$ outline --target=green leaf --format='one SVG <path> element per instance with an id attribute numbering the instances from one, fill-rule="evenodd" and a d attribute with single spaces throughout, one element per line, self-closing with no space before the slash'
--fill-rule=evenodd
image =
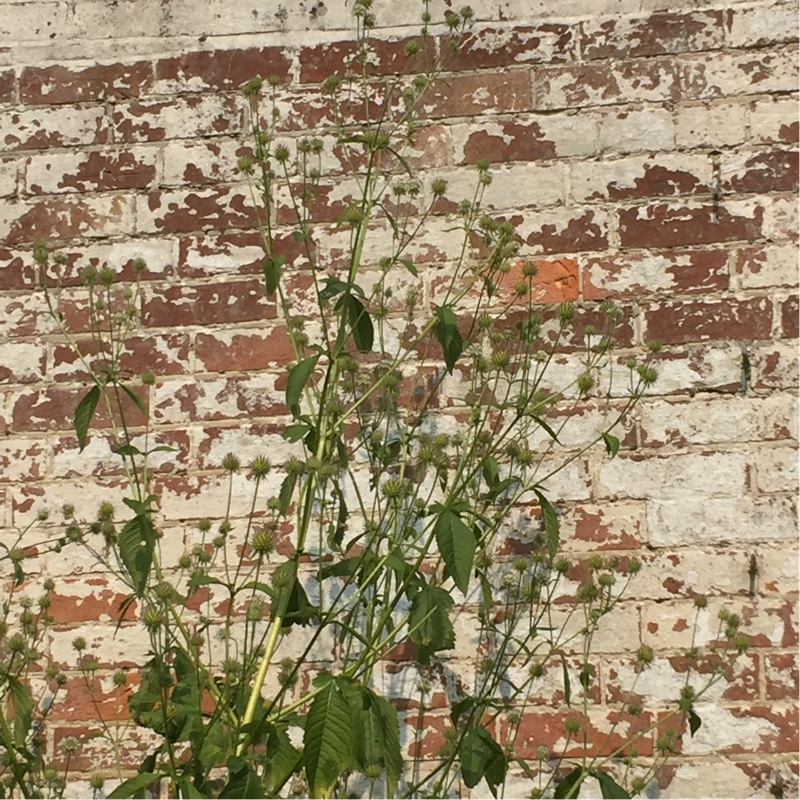
<path id="1" fill-rule="evenodd" d="M 491 488 L 499 482 L 499 466 L 496 458 L 492 456 L 486 456 L 482 463 L 482 474 L 487 486 Z"/>
<path id="2" fill-rule="evenodd" d="M 347 304 L 347 314 L 353 337 L 356 346 L 360 352 L 368 352 L 372 350 L 374 338 L 374 328 L 370 317 L 363 303 L 356 297 L 352 295 L 346 296 Z"/>
<path id="3" fill-rule="evenodd" d="M 142 455 L 142 452 L 136 447 L 129 444 L 119 446 L 113 451 L 115 454 L 123 456 L 131 456 Z"/>
<path id="4" fill-rule="evenodd" d="M 257 774 L 249 763 L 244 759 L 238 756 L 231 756 L 227 762 L 229 778 L 218 797 L 223 798 L 264 798 L 264 792 Z"/>
<path id="5" fill-rule="evenodd" d="M 285 256 L 273 256 L 266 259 L 262 265 L 262 271 L 265 277 L 266 291 L 268 296 L 274 295 L 278 288 L 281 278 L 282 272 L 282 268 L 286 261 Z"/>
<path id="6" fill-rule="evenodd" d="M 200 800 L 208 797 L 198 790 L 192 782 L 188 780 L 182 780 L 178 785 L 179 796 L 183 798 L 189 798 L 189 800 Z"/>
<path id="7" fill-rule="evenodd" d="M 599 770 L 591 770 L 589 773 L 597 779 L 601 789 L 602 797 L 608 800 L 628 800 L 631 796 L 623 787 L 619 786 L 609 774 Z"/>
<path id="8" fill-rule="evenodd" d="M 582 768 L 577 767 L 560 781 L 554 792 L 554 798 L 573 798 L 577 797 L 580 787 L 587 774 Z"/>
<path id="9" fill-rule="evenodd" d="M 383 765 L 386 771 L 386 789 L 388 797 L 394 797 L 402 774 L 403 764 L 403 759 L 400 742 L 399 725 L 397 710 L 388 700 L 371 692 L 373 709 L 379 717 L 383 736 Z"/>
<path id="10" fill-rule="evenodd" d="M 501 747 L 494 740 L 485 728 L 479 726 L 475 726 L 467 729 L 462 738 L 459 747 L 459 757 L 461 765 L 461 771 L 464 782 L 469 788 L 474 788 L 482 778 L 486 778 L 493 796 L 497 796 L 497 786 L 504 783 L 507 763 Z"/>
<path id="11" fill-rule="evenodd" d="M 602 435 L 603 440 L 606 446 L 606 451 L 610 454 L 612 458 L 616 456 L 620 447 L 620 442 L 619 438 L 605 431 Z"/>
<path id="12" fill-rule="evenodd" d="M 448 573 L 462 593 L 467 594 L 471 574 L 476 546 L 475 536 L 471 528 L 464 523 L 458 515 L 449 509 L 445 509 L 439 515 L 434 526 L 434 532 L 438 546 L 444 560 Z"/>
<path id="13" fill-rule="evenodd" d="M 161 775 L 150 772 L 143 772 L 123 782 L 107 796 L 108 800 L 116 800 L 119 798 L 130 798 L 142 791 L 148 786 L 161 779 Z"/>
<path id="14" fill-rule="evenodd" d="M 23 748 L 32 724 L 34 703 L 30 688 L 19 681 L 16 677 L 9 675 L 6 679 L 9 686 L 14 706 L 14 739 L 17 747 Z"/>
<path id="15" fill-rule="evenodd" d="M 458 326 L 458 318 L 451 308 L 447 306 L 437 306 L 436 311 L 436 319 L 434 327 L 435 334 L 442 348 L 444 361 L 448 372 L 452 375 L 455 364 L 463 350 L 463 341 Z"/>
<path id="16" fill-rule="evenodd" d="M 80 452 L 86 447 L 88 430 L 94 413 L 100 398 L 101 391 L 99 385 L 94 385 L 81 400 L 76 408 L 74 415 L 74 426 L 79 445 Z"/>
<path id="17" fill-rule="evenodd" d="M 697 714 L 694 709 L 690 709 L 689 714 L 689 720 L 690 734 L 692 738 L 694 735 L 701 726 L 702 722 L 701 718 Z"/>
<path id="18" fill-rule="evenodd" d="M 320 355 L 314 355 L 299 362 L 289 369 L 286 393 L 286 404 L 295 416 L 299 416 L 299 408 L 298 404 L 303 391 L 319 360 Z"/>
<path id="19" fill-rule="evenodd" d="M 549 555 L 551 559 L 555 558 L 557 553 L 560 541 L 560 527 L 557 513 L 555 509 L 542 492 L 537 489 L 534 489 L 542 510 L 543 518 Z"/>
<path id="20" fill-rule="evenodd" d="M 155 531 L 149 518 L 146 514 L 137 514 L 120 531 L 118 542 L 120 557 L 134 586 L 137 595 L 141 597 L 147 584 L 149 573 L 151 567 L 156 538 Z"/>
<path id="21" fill-rule="evenodd" d="M 423 665 L 428 665 L 432 653 L 453 648 L 455 643 L 455 635 L 448 612 L 455 603 L 449 593 L 440 588 L 424 585 L 412 600 L 409 617 L 409 636 L 414 644 L 419 662 Z"/>
<path id="22" fill-rule="evenodd" d="M 414 277 L 418 277 L 418 271 L 416 267 L 413 262 L 408 259 L 398 259 L 399 263 L 406 267 L 406 268 Z"/>
<path id="23" fill-rule="evenodd" d="M 271 726 L 266 742 L 267 756 L 267 776 L 272 789 L 280 788 L 298 768 L 301 754 L 293 746 L 286 731 L 276 726 Z"/>
<path id="24" fill-rule="evenodd" d="M 571 706 L 571 685 L 568 667 L 564 657 L 562 654 L 561 658 L 563 682 L 564 683 L 565 701 L 568 706 Z"/>
<path id="25" fill-rule="evenodd" d="M 284 477 L 279 493 L 279 513 L 284 516 L 288 513 L 294 493 L 297 481 L 297 474 L 293 472 Z"/>
<path id="26" fill-rule="evenodd" d="M 303 438 L 313 427 L 307 423 L 298 423 L 287 426 L 282 433 L 283 438 L 290 442 L 296 442 Z"/>
<path id="27" fill-rule="evenodd" d="M 487 494 L 486 498 L 489 502 L 493 502 L 495 500 L 513 485 L 520 483 L 520 479 L 513 476 L 502 480 L 495 484 Z"/>
<path id="28" fill-rule="evenodd" d="M 304 735 L 304 757 L 306 774 L 311 797 L 330 798 L 333 790 L 350 761 L 353 741 L 353 726 L 350 707 L 342 695 L 337 681 L 331 681 L 314 699 L 308 714 Z"/>
<path id="29" fill-rule="evenodd" d="M 117 384 L 134 403 L 146 419 L 149 415 L 145 401 L 135 392 L 125 384 L 121 383 Z"/>
<path id="30" fill-rule="evenodd" d="M 560 444 L 560 442 L 557 435 L 553 429 L 542 417 L 537 415 L 533 415 L 534 420 L 541 428 L 545 430 L 548 434 L 556 443 Z"/>

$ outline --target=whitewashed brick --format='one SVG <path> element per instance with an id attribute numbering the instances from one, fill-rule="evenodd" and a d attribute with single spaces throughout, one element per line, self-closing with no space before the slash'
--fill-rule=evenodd
<path id="1" fill-rule="evenodd" d="M 706 496 L 687 493 L 684 497 L 652 500 L 648 501 L 648 528 L 653 546 L 673 546 L 685 544 L 703 545 L 728 542 L 791 541 L 797 538 L 797 511 L 793 499 L 779 496 L 755 499 L 743 496 L 722 497 Z"/>
<path id="2" fill-rule="evenodd" d="M 797 492 L 798 486 L 798 452 L 796 446 L 792 447 L 761 447 L 752 454 L 752 462 L 756 470 L 755 486 L 761 492 L 769 493 L 782 492 Z"/>
<path id="3" fill-rule="evenodd" d="M 675 146 L 675 124 L 671 114 L 663 108 L 654 107 L 641 109 L 610 110 L 601 114 L 599 118 L 599 144 L 602 152 L 628 153 L 667 150 Z"/>
<path id="4" fill-rule="evenodd" d="M 797 136 L 791 137 L 792 129 L 798 128 L 797 102 L 796 98 L 788 98 L 779 96 L 755 100 L 751 105 L 749 115 L 750 135 L 754 142 L 790 141 Z"/>
<path id="5" fill-rule="evenodd" d="M 734 146 L 743 142 L 746 137 L 747 107 L 743 104 L 719 102 L 700 105 L 694 104 L 682 104 L 677 107 L 675 113 L 675 143 L 680 148 L 684 148 Z"/>
<path id="6" fill-rule="evenodd" d="M 735 268 L 734 272 L 740 289 L 763 289 L 780 286 L 797 286 L 799 279 L 797 249 L 793 243 L 778 245 L 767 245 L 753 252 L 745 250 L 733 255 Z"/>
<path id="7" fill-rule="evenodd" d="M 738 48 L 759 47 L 797 40 L 798 7 L 796 3 L 791 2 L 784 4 L 772 4 L 739 10 L 731 15 L 731 24 L 726 36 L 728 46 Z"/>
<path id="8" fill-rule="evenodd" d="M 14 195 L 17 191 L 18 162 L 13 159 L 0 159 L 0 197 L 8 197 Z"/>

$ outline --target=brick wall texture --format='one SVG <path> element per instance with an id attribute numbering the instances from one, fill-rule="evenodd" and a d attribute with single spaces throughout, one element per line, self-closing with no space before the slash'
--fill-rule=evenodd
<path id="1" fill-rule="evenodd" d="M 474 43 L 448 62 L 444 81 L 426 101 L 418 164 L 465 187 L 469 166 L 486 157 L 495 173 L 485 202 L 514 221 L 522 238 L 521 256 L 539 259 L 543 302 L 617 299 L 625 313 L 626 347 L 634 351 L 653 337 L 663 342 L 658 381 L 628 424 L 618 458 L 589 454 L 557 486 L 569 549 L 640 554 L 646 565 L 598 643 L 601 713 L 613 711 L 618 676 L 631 673 L 632 653 L 640 643 L 651 644 L 664 665 L 681 651 L 698 592 L 739 612 L 753 645 L 728 686 L 704 706 L 704 727 L 671 763 L 662 797 L 769 797 L 797 789 L 797 540 L 798 220 L 797 5 L 777 0 L 713 3 L 702 0 L 475 0 Z M 64 295 L 79 339 L 85 319 L 82 289 L 74 279 L 80 266 L 107 264 L 130 277 L 134 257 L 145 257 L 140 328 L 128 347 L 127 370 L 154 369 L 158 382 L 147 390 L 159 439 L 178 448 L 158 462 L 160 510 L 165 536 L 180 554 L 194 518 L 219 515 L 219 461 L 232 448 L 245 460 L 266 450 L 281 462 L 282 373 L 291 356 L 260 276 L 262 251 L 249 199 L 234 170 L 248 139 L 242 83 L 257 73 L 282 77 L 278 100 L 289 137 L 324 133 L 328 120 L 316 98 L 322 79 L 339 68 L 353 38 L 349 5 L 341 0 L 287 3 L 226 0 L 0 1 L 0 538 L 28 524 L 39 508 L 74 503 L 79 516 L 94 517 L 99 499 L 118 499 L 121 476 L 102 434 L 79 455 L 71 415 L 86 386 L 37 289 L 32 244 L 42 238 L 67 257 Z M 74 671 L 73 636 L 83 631 L 102 671 L 143 661 L 148 642 L 132 622 L 114 632 L 121 587 L 76 553 L 42 558 L 35 567 L 59 578 L 49 649 L 56 661 Z M 402 41 L 418 33 L 417 3 L 376 2 L 379 69 L 388 75 L 402 66 Z M 72 671 L 66 702 L 50 735 L 58 739 L 90 729 L 96 712 Z M 429 302 L 437 284 L 424 265 L 451 258 L 446 216 L 436 217 L 432 249 L 416 254 Z M 681 676 L 663 669 L 651 682 L 653 697 L 677 696 Z M 559 708 L 557 700 L 547 710 L 528 708 L 530 729 L 540 733 Z M 342 166 L 330 158 L 325 177 L 335 199 Z M 754 556 L 759 570 L 752 596 L 748 569 Z M 303 289 L 300 260 L 290 279 Z"/>

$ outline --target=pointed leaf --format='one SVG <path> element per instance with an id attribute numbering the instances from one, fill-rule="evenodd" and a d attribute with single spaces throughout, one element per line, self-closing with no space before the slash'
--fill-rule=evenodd
<path id="1" fill-rule="evenodd" d="M 293 472 L 284 477 L 279 493 L 279 506 L 278 510 L 281 515 L 286 515 L 290 507 L 297 481 L 297 474 Z"/>
<path id="2" fill-rule="evenodd" d="M 287 259 L 282 256 L 273 256 L 266 259 L 262 265 L 262 271 L 264 275 L 267 295 L 270 297 L 276 293 L 281 280 L 282 268 Z"/>
<path id="3" fill-rule="evenodd" d="M 455 364 L 463 351 L 463 341 L 458 326 L 458 318 L 451 308 L 447 306 L 439 306 L 436 310 L 436 319 L 434 330 L 436 336 L 442 348 L 444 361 L 448 372 L 452 375 Z"/>
<path id="4" fill-rule="evenodd" d="M 161 776 L 151 772 L 143 772 L 125 781 L 115 788 L 111 793 L 107 795 L 108 800 L 116 800 L 119 798 L 130 798 L 146 789 L 147 786 L 160 780 Z"/>
<path id="5" fill-rule="evenodd" d="M 551 426 L 540 416 L 534 414 L 533 419 L 556 443 L 560 444 L 560 442 L 557 435 Z"/>
<path id="6" fill-rule="evenodd" d="M 74 426 L 79 445 L 80 452 L 86 447 L 88 430 L 94 413 L 100 398 L 101 391 L 99 385 L 94 385 L 81 400 L 76 408 L 74 415 Z"/>
<path id="7" fill-rule="evenodd" d="M 419 662 L 424 665 L 429 664 L 431 653 L 453 648 L 455 644 L 455 636 L 452 624 L 448 613 L 454 604 L 452 597 L 443 589 L 426 585 L 413 597 L 409 617 L 409 635 L 414 644 Z"/>
<path id="8" fill-rule="evenodd" d="M 119 534 L 118 545 L 120 557 L 134 586 L 137 595 L 141 597 L 146 586 L 152 561 L 156 538 L 155 532 L 148 516 L 144 514 L 139 514 L 130 520 L 122 529 Z"/>
<path id="9" fill-rule="evenodd" d="M 299 408 L 298 404 L 303 391 L 319 360 L 320 355 L 314 355 L 299 362 L 289 369 L 286 393 L 286 404 L 295 416 L 299 416 Z"/>
<path id="10" fill-rule="evenodd" d="M 434 532 L 438 546 L 444 560 L 448 573 L 462 593 L 467 594 L 471 574 L 476 546 L 475 536 L 471 528 L 465 524 L 457 514 L 446 508 L 438 517 L 434 526 Z"/>
<path id="11" fill-rule="evenodd" d="M 607 451 L 611 456 L 612 458 L 616 456 L 620 447 L 620 442 L 619 438 L 605 431 L 602 435 L 603 440 L 606 446 Z"/>
<path id="12" fill-rule="evenodd" d="M 237 756 L 231 756 L 227 762 L 229 778 L 218 797 L 223 798 L 238 799 L 245 798 L 263 798 L 264 794 L 261 782 L 253 768 L 245 759 Z"/>
<path id="13" fill-rule="evenodd" d="M 147 406 L 143 398 L 138 395 L 138 394 L 125 384 L 121 383 L 117 384 L 134 403 L 146 419 L 149 416 Z"/>
<path id="14" fill-rule="evenodd" d="M 351 295 L 349 302 L 349 310 L 351 329 L 356 346 L 360 352 L 369 352 L 372 350 L 374 338 L 374 329 L 372 321 L 365 307 L 361 301 L 355 297 Z"/>
<path id="15" fill-rule="evenodd" d="M 599 770 L 592 770 L 591 774 L 598 780 L 603 798 L 607 800 L 628 800 L 631 796 L 623 787 L 619 786 L 613 778 L 609 774 Z"/>
<path id="16" fill-rule="evenodd" d="M 581 785 L 587 774 L 582 768 L 577 767 L 560 781 L 554 792 L 553 797 L 561 799 L 566 798 L 573 798 L 577 797 Z"/>
<path id="17" fill-rule="evenodd" d="M 542 511 L 548 549 L 550 558 L 554 558 L 557 553 L 560 541 L 560 527 L 558 517 L 556 510 L 541 491 L 533 489 L 539 501 Z"/>
<path id="18" fill-rule="evenodd" d="M 9 686 L 14 706 L 13 720 L 14 724 L 14 737 L 17 747 L 23 748 L 32 724 L 34 703 L 30 688 L 22 683 L 15 677 L 9 675 L 6 679 Z"/>
<path id="19" fill-rule="evenodd" d="M 308 713 L 304 735 L 304 754 L 306 774 L 311 796 L 329 798 L 340 777 L 350 760 L 353 740 L 353 728 L 350 708 L 341 693 L 336 681 L 331 681 L 314 700 Z"/>
<path id="20" fill-rule="evenodd" d="M 697 714 L 692 708 L 689 712 L 689 718 L 690 734 L 693 738 L 694 735 L 701 726 L 702 722 L 701 718 Z"/>

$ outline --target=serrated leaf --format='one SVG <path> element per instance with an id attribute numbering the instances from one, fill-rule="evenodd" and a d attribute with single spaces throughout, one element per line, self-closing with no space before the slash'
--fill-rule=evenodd
<path id="1" fill-rule="evenodd" d="M 266 743 L 268 764 L 267 765 L 267 777 L 273 789 L 281 787 L 295 771 L 298 767 L 301 754 L 293 746 L 286 731 L 276 726 L 271 726 Z"/>
<path id="2" fill-rule="evenodd" d="M 273 256 L 266 259 L 262 265 L 262 271 L 264 275 L 267 295 L 271 296 L 275 294 L 279 286 L 282 273 L 282 268 L 286 261 L 284 256 Z"/>
<path id="3" fill-rule="evenodd" d="M 142 596 L 147 583 L 152 561 L 156 538 L 154 529 L 148 516 L 144 514 L 138 514 L 125 524 L 119 534 L 118 545 L 120 557 L 134 586 L 137 596 Z"/>
<path id="4" fill-rule="evenodd" d="M 220 798 L 238 799 L 243 798 L 263 798 L 264 794 L 260 779 L 253 768 L 245 759 L 238 756 L 231 756 L 227 762 L 229 773 L 228 781 L 219 794 Z"/>
<path id="5" fill-rule="evenodd" d="M 308 714 L 304 734 L 304 757 L 306 774 L 311 797 L 330 798 L 334 788 L 350 760 L 353 741 L 353 727 L 350 709 L 335 680 L 329 683 L 314 699 Z"/>
<path id="6" fill-rule="evenodd" d="M 143 772 L 123 782 L 110 793 L 107 796 L 108 800 L 116 800 L 119 798 L 132 798 L 137 794 L 144 791 L 146 787 L 160 779 L 161 775 L 151 772 Z"/>
<path id="7" fill-rule="evenodd" d="M 318 363 L 320 356 L 314 355 L 303 360 L 292 366 L 289 370 L 286 391 L 286 404 L 295 416 L 299 416 L 299 408 L 298 404 L 303 391 L 307 383 Z"/>
<path id="8" fill-rule="evenodd" d="M 402 774 L 403 766 L 403 759 L 400 742 L 400 731 L 397 710 L 387 699 L 372 693 L 373 707 L 380 719 L 383 736 L 383 765 L 386 771 L 386 788 L 388 797 L 394 797 L 396 793 L 398 784 Z"/>
<path id="9" fill-rule="evenodd" d="M 485 777 L 493 795 L 497 796 L 497 786 L 504 782 L 507 765 L 502 749 L 484 727 L 476 726 L 467 729 L 462 737 L 459 747 L 459 757 L 462 777 L 467 787 L 473 788 Z"/>
<path id="10" fill-rule="evenodd" d="M 549 555 L 551 559 L 555 558 L 558 551 L 560 540 L 560 528 L 558 515 L 555 509 L 542 492 L 537 489 L 533 489 L 539 501 L 542 512 Z"/>
<path id="11" fill-rule="evenodd" d="M 432 654 L 438 651 L 454 648 L 455 636 L 452 624 L 448 613 L 454 603 L 450 594 L 441 588 L 424 585 L 413 597 L 411 605 L 408 624 L 410 637 L 415 646 L 418 660 L 422 665 L 428 665 Z"/>
<path id="12" fill-rule="evenodd" d="M 619 438 L 605 431 L 602 435 L 603 440 L 606 446 L 606 451 L 610 454 L 612 458 L 616 456 L 620 447 L 620 442 Z"/>
<path id="13" fill-rule="evenodd" d="M 448 373 L 452 374 L 455 365 L 463 350 L 463 340 L 458 327 L 458 318 L 451 308 L 447 306 L 437 306 L 436 311 L 436 319 L 434 327 L 435 334 L 442 348 L 444 360 Z"/>
<path id="14" fill-rule="evenodd" d="M 10 675 L 6 678 L 13 701 L 14 709 L 13 721 L 14 739 L 17 747 L 24 748 L 26 740 L 32 724 L 34 703 L 30 688 L 19 681 L 16 677 Z"/>
<path id="15" fill-rule="evenodd" d="M 74 426 L 79 446 L 81 452 L 86 446 L 89 427 L 94 413 L 100 398 L 101 392 L 99 385 L 94 385 L 80 401 L 74 413 Z"/>
<path id="16" fill-rule="evenodd" d="M 499 466 L 496 458 L 492 456 L 486 456 L 482 463 L 482 475 L 488 487 L 490 488 L 496 485 L 499 481 Z"/>
<path id="17" fill-rule="evenodd" d="M 629 800 L 630 794 L 622 787 L 607 773 L 599 770 L 591 770 L 590 774 L 597 779 L 600 786 L 602 797 L 608 800 Z"/>
<path id="18" fill-rule="evenodd" d="M 209 797 L 198 790 L 192 782 L 188 780 L 185 780 L 178 783 L 178 796 L 182 798 L 187 798 L 190 800 L 200 800 Z"/>
<path id="19" fill-rule="evenodd" d="M 464 523 L 458 515 L 449 509 L 445 509 L 439 515 L 434 526 L 434 532 L 439 550 L 445 563 L 448 573 L 462 593 L 467 594 L 473 563 L 476 546 L 475 536 L 471 528 Z"/>

